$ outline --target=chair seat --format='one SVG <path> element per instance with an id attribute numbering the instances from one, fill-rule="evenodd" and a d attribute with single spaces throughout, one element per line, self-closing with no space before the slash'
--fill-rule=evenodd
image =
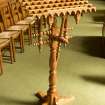
<path id="1" fill-rule="evenodd" d="M 27 17 L 23 20 L 26 20 L 30 22 L 32 23 L 30 24 L 34 24 L 35 22 L 35 17 Z"/>
<path id="2" fill-rule="evenodd" d="M 13 25 L 15 26 L 11 26 L 6 30 L 12 30 L 21 31 L 19 30 L 26 31 L 28 29 L 28 25 Z"/>
<path id="3" fill-rule="evenodd" d="M 25 19 L 18 22 L 15 24 L 25 24 L 23 25 L 27 24 L 25 25 L 30 24 L 32 24 L 30 25 L 34 24 L 35 20 L 34 19 L 30 17 L 31 18 L 25 18 Z"/>
<path id="4" fill-rule="evenodd" d="M 17 24 L 25 24 L 23 25 L 27 24 L 25 25 L 30 24 L 29 21 L 25 20 L 24 20 L 22 20 L 16 23 Z"/>
<path id="5" fill-rule="evenodd" d="M 0 40 L 0 44 L 4 43 L 5 42 L 9 40 L 7 39 L 1 38 Z"/>
<path id="6" fill-rule="evenodd" d="M 7 45 L 10 41 L 9 39 L 1 38 L 0 39 L 0 49 L 1 49 Z"/>
<path id="7" fill-rule="evenodd" d="M 25 18 L 25 19 L 29 20 L 28 19 L 33 21 L 34 19 L 35 21 L 35 17 L 33 16 L 29 16 Z"/>
<path id="8" fill-rule="evenodd" d="M 19 32 L 17 31 L 5 31 L 0 33 L 0 38 L 9 38 L 11 37 L 15 38 L 19 36 Z"/>

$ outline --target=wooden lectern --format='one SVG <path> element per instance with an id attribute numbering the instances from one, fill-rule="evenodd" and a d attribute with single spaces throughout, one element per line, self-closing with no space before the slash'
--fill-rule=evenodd
<path id="1" fill-rule="evenodd" d="M 36 93 L 35 95 L 39 98 L 42 105 L 60 105 L 63 103 L 65 103 L 70 101 L 74 98 L 72 97 L 68 98 L 64 97 L 60 97 L 57 91 L 56 84 L 57 77 L 56 74 L 58 60 L 58 56 L 61 43 L 63 43 L 67 44 L 69 39 L 68 35 L 67 37 L 67 32 L 69 28 L 68 27 L 68 17 L 70 16 L 74 16 L 76 23 L 80 23 L 79 22 L 81 15 L 87 12 L 92 12 L 96 10 L 96 9 L 93 5 L 88 2 L 88 0 L 21 0 L 21 1 L 26 8 L 28 11 L 29 9 L 29 14 L 33 16 L 39 20 L 38 22 L 37 20 L 37 25 L 38 25 L 36 29 L 38 33 L 37 34 L 39 38 L 38 38 L 39 40 L 37 45 L 38 45 L 40 50 L 41 46 L 42 44 L 43 46 L 44 42 L 42 38 L 44 34 L 44 33 L 41 28 L 43 24 L 45 27 L 46 23 L 47 23 L 49 27 L 46 34 L 47 34 L 48 38 L 48 42 L 50 47 L 50 52 L 49 65 L 50 69 L 49 74 L 49 88 L 46 93 L 40 92 Z M 56 17 L 59 16 L 62 18 L 62 22 L 60 28 L 57 27 L 56 22 Z"/>

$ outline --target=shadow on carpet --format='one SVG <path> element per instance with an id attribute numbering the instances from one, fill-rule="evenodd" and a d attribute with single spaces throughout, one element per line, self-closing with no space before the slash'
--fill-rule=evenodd
<path id="1" fill-rule="evenodd" d="M 105 85 L 105 76 L 81 76 L 83 79 L 89 82 L 92 82 L 93 84 L 93 82 L 98 84 Z"/>
<path id="2" fill-rule="evenodd" d="M 76 36 L 78 37 L 73 37 L 72 39 L 67 48 L 71 49 L 75 51 L 78 51 L 79 52 L 88 54 L 92 56 L 100 57 L 104 58 L 105 56 L 105 38 L 103 38 L 99 36 Z"/>
<path id="3" fill-rule="evenodd" d="M 97 23 L 104 22 L 105 20 L 105 10 L 98 10 L 94 13 L 93 20 Z"/>
<path id="4" fill-rule="evenodd" d="M 0 96 L 0 105 L 39 105 L 41 104 L 37 101 L 30 101 L 19 99 L 17 97 L 17 99 L 13 97 Z"/>

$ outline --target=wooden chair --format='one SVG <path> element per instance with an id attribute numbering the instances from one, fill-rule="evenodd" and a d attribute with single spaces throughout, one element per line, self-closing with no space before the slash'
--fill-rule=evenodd
<path id="1" fill-rule="evenodd" d="M 0 6 L 0 30 L 1 34 L 0 32 L 0 38 L 8 38 L 8 39 L 12 38 L 11 42 L 12 41 L 13 54 L 14 62 L 15 60 L 15 43 L 18 39 L 20 50 L 21 48 L 21 53 L 23 49 L 22 43 L 21 32 L 17 31 L 7 31 L 5 28 L 3 16 L 2 17 L 3 8 L 5 8 L 5 6 L 4 4 L 1 8 Z M 7 16 L 8 16 L 8 15 L 7 14 Z M 11 21 L 12 23 L 12 20 Z M 7 24 L 8 24 L 8 23 L 7 22 Z"/>
<path id="2" fill-rule="evenodd" d="M 7 39 L 11 40 L 13 52 L 13 59 L 15 62 L 15 48 L 14 43 L 15 39 L 17 39 L 20 33 L 17 31 L 5 31 L 5 29 L 2 16 L 1 13 L 1 8 L 0 11 L 0 39 L 3 39 L 1 38 L 6 39 Z"/>
<path id="3" fill-rule="evenodd" d="M 34 35 L 36 33 L 34 32 L 35 31 L 35 23 L 37 18 L 29 14 L 29 11 L 25 8 L 25 6 L 23 6 L 23 3 L 18 0 L 15 0 L 16 1 L 16 6 L 17 6 L 18 11 L 20 18 L 21 18 L 22 22 L 18 23 L 21 24 L 23 22 L 24 25 L 24 22 L 25 22 L 25 24 L 28 24 L 30 26 L 30 30 L 31 30 L 30 34 L 31 34 L 31 42 L 32 42 L 32 34 Z M 34 30 L 34 31 L 31 31 Z M 33 32 L 33 33 L 32 33 Z"/>
<path id="4" fill-rule="evenodd" d="M 22 19 L 20 15 L 19 16 L 19 12 L 17 8 L 16 2 L 13 0 L 10 1 L 12 2 L 9 2 L 9 6 L 11 11 L 10 11 L 13 18 L 13 23 L 16 25 L 18 25 L 18 27 L 23 27 L 23 31 L 25 32 L 28 31 L 28 38 L 31 45 L 32 42 L 32 37 L 31 28 L 31 24 L 27 21 L 29 20 L 25 21 L 20 19 Z"/>
<path id="5" fill-rule="evenodd" d="M 21 19 L 22 20 L 28 21 L 29 23 L 34 24 L 35 22 L 35 17 L 34 17 L 28 13 L 30 12 L 25 8 L 26 7 L 22 5 L 23 3 L 18 0 L 15 0 L 17 9 L 18 9 L 18 12 Z"/>
<path id="6" fill-rule="evenodd" d="M 22 7 L 21 2 L 20 4 L 19 0 L 12 0 L 12 1 L 16 7 L 15 6 L 15 11 L 17 11 L 19 17 L 19 21 L 17 22 L 16 23 L 16 24 L 23 25 L 28 25 L 29 27 L 29 39 L 31 45 L 32 43 L 32 27 L 33 27 L 35 22 L 35 18 L 30 16 L 28 16 L 28 13 L 24 7 Z M 11 5 L 11 2 L 10 3 Z M 12 8 L 11 9 L 12 11 Z"/>
<path id="7" fill-rule="evenodd" d="M 6 31 L 12 31 L 19 32 L 19 36 L 17 36 L 18 41 L 19 40 L 21 51 L 24 52 L 24 32 L 26 32 L 28 28 L 28 26 L 26 25 L 16 25 L 14 24 L 15 20 L 12 19 L 15 18 L 15 16 L 17 20 L 18 17 L 18 15 L 14 16 L 14 14 L 12 17 L 8 3 L 6 4 L 4 4 L 6 5 L 1 7 L 1 11 L 2 15 L 5 28 Z M 16 16 L 17 16 L 17 17 L 16 17 Z"/>
<path id="8" fill-rule="evenodd" d="M 3 68 L 2 59 L 2 52 L 5 48 L 9 48 L 10 55 L 11 63 L 13 63 L 13 52 L 11 39 L 6 38 L 8 39 L 4 38 L 0 38 L 0 74 L 4 73 L 3 72 Z"/>

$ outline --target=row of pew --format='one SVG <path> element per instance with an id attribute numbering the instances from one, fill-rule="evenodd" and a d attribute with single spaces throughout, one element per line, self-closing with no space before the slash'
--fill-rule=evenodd
<path id="1" fill-rule="evenodd" d="M 29 44 L 32 44 L 32 27 L 34 23 L 34 18 L 30 16 L 28 16 L 28 12 L 26 10 L 21 4 L 19 0 L 3 0 L 2 4 L 0 1 L 0 74 L 4 73 L 3 72 L 3 63 L 2 59 L 4 50 L 7 49 L 10 53 L 10 62 L 12 63 L 16 61 L 15 55 L 16 51 L 16 43 L 18 42 L 19 47 L 21 52 L 23 53 L 24 51 L 24 35 L 27 31 L 28 35 L 28 38 Z"/>

